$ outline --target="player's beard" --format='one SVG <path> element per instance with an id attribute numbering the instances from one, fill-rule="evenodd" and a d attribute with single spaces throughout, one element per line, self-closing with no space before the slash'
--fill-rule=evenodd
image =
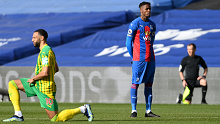
<path id="1" fill-rule="evenodd" d="M 40 39 L 38 39 L 34 45 L 34 47 L 40 47 Z"/>

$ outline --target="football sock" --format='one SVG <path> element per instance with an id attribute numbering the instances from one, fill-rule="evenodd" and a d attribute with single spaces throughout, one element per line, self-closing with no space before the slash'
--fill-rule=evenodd
<path id="1" fill-rule="evenodd" d="M 81 113 L 85 113 L 86 107 L 85 106 L 81 106 L 79 107 L 81 111 Z"/>
<path id="2" fill-rule="evenodd" d="M 205 101 L 205 99 L 207 91 L 207 84 L 206 86 L 202 86 L 202 101 Z"/>
<path id="3" fill-rule="evenodd" d="M 132 110 L 132 112 L 130 113 L 137 112 L 137 110 Z"/>
<path id="4" fill-rule="evenodd" d="M 144 91 L 146 106 L 146 110 L 147 110 L 151 111 L 152 97 L 152 87 L 146 87 L 145 85 Z"/>
<path id="5" fill-rule="evenodd" d="M 8 88 L 9 86 L 8 90 L 9 96 L 14 108 L 15 114 L 16 115 L 19 117 L 23 116 L 22 115 L 20 107 L 20 96 L 17 85 L 16 84 L 14 81 L 15 80 L 11 80 L 8 84 Z"/>
<path id="6" fill-rule="evenodd" d="M 132 110 L 136 110 L 137 100 L 137 92 L 139 85 L 140 84 L 132 84 L 131 87 L 130 91 L 131 103 Z"/>
<path id="7" fill-rule="evenodd" d="M 81 112 L 80 108 L 75 108 L 77 109 L 67 109 L 62 111 L 53 117 L 53 118 L 50 120 L 54 122 L 55 121 L 63 121 L 63 122 L 73 118 L 74 116 L 81 113 Z"/>
<path id="8" fill-rule="evenodd" d="M 146 112 L 147 114 L 151 112 L 151 110 L 146 110 Z"/>

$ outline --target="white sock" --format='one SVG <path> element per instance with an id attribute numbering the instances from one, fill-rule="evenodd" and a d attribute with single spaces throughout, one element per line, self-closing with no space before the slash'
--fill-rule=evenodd
<path id="1" fill-rule="evenodd" d="M 81 111 L 81 113 L 85 113 L 86 107 L 85 106 L 81 106 L 79 107 Z"/>
<path id="2" fill-rule="evenodd" d="M 137 110 L 132 110 L 132 112 L 130 113 L 137 112 Z"/>
<path id="3" fill-rule="evenodd" d="M 146 110 L 146 112 L 147 114 L 151 112 L 151 110 Z"/>
<path id="4" fill-rule="evenodd" d="M 19 116 L 17 117 L 22 117 L 22 112 L 20 111 L 15 111 L 15 115 Z"/>

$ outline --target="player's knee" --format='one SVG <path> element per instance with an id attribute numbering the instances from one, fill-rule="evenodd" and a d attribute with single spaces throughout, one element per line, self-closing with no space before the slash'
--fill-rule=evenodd
<path id="1" fill-rule="evenodd" d="M 11 87 L 16 87 L 14 88 L 18 89 L 17 85 L 14 80 L 10 80 L 12 81 L 9 81 L 8 85 L 9 89 Z"/>
<path id="2" fill-rule="evenodd" d="M 200 83 L 202 86 L 206 86 L 207 85 L 207 81 L 205 79 L 201 79 Z"/>
<path id="3" fill-rule="evenodd" d="M 8 82 L 8 85 L 13 84 L 14 80 L 12 80 Z"/>
<path id="4" fill-rule="evenodd" d="M 147 82 L 149 83 L 145 83 L 145 87 L 152 87 L 153 83 L 151 82 Z"/>
<path id="5" fill-rule="evenodd" d="M 139 84 L 132 84 L 131 87 L 133 89 L 138 89 Z"/>

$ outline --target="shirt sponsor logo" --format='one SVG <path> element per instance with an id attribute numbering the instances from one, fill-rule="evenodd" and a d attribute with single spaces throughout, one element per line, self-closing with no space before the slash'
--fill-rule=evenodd
<path id="1" fill-rule="evenodd" d="M 48 63 L 48 59 L 49 58 L 45 57 L 43 58 L 42 59 L 42 65 L 47 65 Z"/>
<path id="2" fill-rule="evenodd" d="M 145 37 L 142 38 L 146 41 L 151 41 L 151 37 L 149 36 Z"/>

